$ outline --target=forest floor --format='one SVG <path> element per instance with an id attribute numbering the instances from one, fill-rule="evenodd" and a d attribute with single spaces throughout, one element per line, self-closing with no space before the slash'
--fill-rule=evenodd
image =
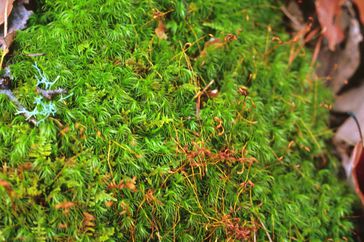
<path id="1" fill-rule="evenodd" d="M 339 175 L 341 165 L 327 144 L 334 134 L 329 127 L 329 115 L 335 95 L 315 73 L 317 62 L 327 54 L 347 56 L 345 45 L 321 33 L 319 19 L 310 23 L 306 12 L 311 6 L 302 6 L 302 22 L 292 19 L 291 7 L 267 0 L 219 1 L 178 1 L 75 0 L 31 2 L 7 0 L 0 8 L 0 23 L 3 28 L 1 43 L 3 76 L 0 83 L 0 140 L 0 240 L 45 240 L 154 241 L 174 241 L 178 238 L 184 241 L 227 240 L 270 241 L 297 240 L 355 240 L 352 212 L 359 202 Z M 304 29 L 286 29 L 288 20 L 301 24 Z M 359 39 L 345 35 L 346 43 L 358 44 Z M 329 49 L 333 46 L 342 51 L 338 54 Z M 338 142 L 347 136 L 335 135 Z M 339 153 L 345 159 L 346 147 Z M 352 144 L 347 160 L 351 160 Z M 29 8 L 35 13 L 30 16 Z"/>

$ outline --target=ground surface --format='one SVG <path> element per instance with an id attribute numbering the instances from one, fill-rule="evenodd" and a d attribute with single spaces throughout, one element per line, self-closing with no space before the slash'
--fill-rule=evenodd
<path id="1" fill-rule="evenodd" d="M 331 136 L 327 126 L 327 112 L 322 106 L 331 100 L 324 90 L 311 76 L 308 53 L 302 53 L 288 66 L 289 49 L 294 45 L 282 31 L 279 6 L 267 1 L 180 1 L 136 1 L 66 0 L 62 1 L 45 1 L 42 10 L 31 19 L 31 26 L 17 36 L 13 57 L 9 62 L 14 79 L 13 92 L 30 111 L 34 108 L 36 77 L 35 62 L 50 80 L 60 77 L 52 88 L 67 88 L 72 96 L 64 100 L 55 99 L 56 115 L 35 126 L 26 121 L 4 95 L 0 97 L 1 110 L 0 137 L 0 160 L 2 167 L 0 174 L 0 238 L 24 240 L 58 240 L 75 239 L 108 241 L 177 240 L 185 241 L 220 240 L 224 238 L 254 240 L 340 240 L 351 236 L 351 222 L 347 219 L 353 198 L 336 178 L 337 166 L 324 149 L 324 140 Z"/>

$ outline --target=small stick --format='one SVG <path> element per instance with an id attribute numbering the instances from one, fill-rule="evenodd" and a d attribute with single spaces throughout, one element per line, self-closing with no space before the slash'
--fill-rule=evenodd
<path id="1" fill-rule="evenodd" d="M 194 97 L 194 99 L 197 98 L 196 103 L 196 117 L 199 118 L 201 103 L 201 98 L 202 94 L 204 94 L 207 90 L 215 81 L 213 80 L 211 80 L 204 88 L 203 90 L 198 92 Z"/>
<path id="2" fill-rule="evenodd" d="M 10 90 L 0 90 L 0 94 L 2 94 L 7 95 L 11 102 L 13 102 L 19 111 L 22 111 L 27 109 L 19 102 L 19 101 L 14 95 L 12 91 Z M 26 119 L 27 120 L 34 125 L 37 125 L 37 121 L 33 118 L 26 112 L 21 112 L 21 113 Z"/>
<path id="3" fill-rule="evenodd" d="M 41 94 L 43 97 L 49 100 L 53 99 L 54 96 L 61 94 L 66 94 L 68 90 L 60 88 L 59 89 L 51 90 L 47 90 L 37 87 L 36 89 L 37 93 Z"/>
<path id="4" fill-rule="evenodd" d="M 203 90 L 198 92 L 194 97 L 194 98 L 198 98 L 196 97 L 200 96 L 207 91 L 207 89 L 216 81 L 212 80 L 204 87 L 204 89 Z"/>
<path id="5" fill-rule="evenodd" d="M 8 25 L 8 0 L 6 0 L 5 4 L 4 23 L 4 39 L 7 35 Z"/>
<path id="6" fill-rule="evenodd" d="M 273 241 L 267 229 L 264 224 L 260 219 L 258 216 L 258 219 L 263 228 L 263 229 L 265 232 L 268 238 L 268 240 L 269 242 L 273 242 Z"/>

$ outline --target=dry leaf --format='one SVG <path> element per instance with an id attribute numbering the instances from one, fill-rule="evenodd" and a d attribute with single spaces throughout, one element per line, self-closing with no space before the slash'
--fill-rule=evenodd
<path id="1" fill-rule="evenodd" d="M 334 51 L 337 44 L 341 43 L 344 39 L 344 34 L 339 24 L 339 17 L 341 13 L 340 9 L 342 2 L 341 0 L 317 0 L 315 3 L 318 19 L 323 31 L 323 35 L 327 38 L 330 51 Z"/>
<path id="2" fill-rule="evenodd" d="M 360 132 L 359 134 L 358 128 L 353 118 L 348 118 L 339 128 L 336 133 L 334 137 L 334 140 L 335 144 L 345 143 L 345 144 L 353 146 L 361 141 Z M 364 127 L 364 105 L 363 103 L 358 111 L 354 112 L 361 126 Z M 364 136 L 363 129 L 362 131 L 362 135 Z"/>
<path id="3" fill-rule="evenodd" d="M 354 166 L 353 159 L 353 152 L 350 151 L 350 147 L 356 146 L 358 143 L 362 143 L 363 130 L 361 130 L 362 134 L 360 134 L 359 130 L 354 118 L 350 117 L 340 126 L 335 135 L 333 141 L 334 145 L 341 158 L 343 166 L 345 169 L 346 173 L 349 178 L 352 176 L 352 170 Z M 360 126 L 364 128 L 364 104 L 362 104 L 360 108 L 354 112 Z M 354 148 L 354 152 L 357 152 Z"/>
<path id="4" fill-rule="evenodd" d="M 18 30 L 20 30 L 25 28 L 28 20 L 32 13 L 32 11 L 28 11 L 24 6 L 24 5 L 19 3 L 14 6 L 12 13 L 9 19 L 9 21 L 7 33 L 5 37 L 4 34 L 3 30 L 0 30 L 0 45 L 4 52 L 7 53 L 15 37 L 17 29 Z M 4 0 L 1 0 L 0 7 L 0 11 L 1 11 L 1 4 Z M 2 12 L 0 12 L 0 17 L 1 19 L 1 14 Z"/>
<path id="5" fill-rule="evenodd" d="M 23 4 L 18 3 L 18 4 L 15 5 L 11 15 L 9 23 L 9 27 L 8 31 L 9 33 L 12 32 L 26 28 L 26 24 L 28 20 L 33 13 L 31 10 L 27 10 Z"/>
<path id="6" fill-rule="evenodd" d="M 304 28 L 305 28 L 305 23 L 303 14 L 300 8 L 300 7 L 296 1 L 288 1 L 290 2 L 286 5 L 288 6 L 282 6 L 281 9 L 282 11 L 290 21 L 290 25 L 292 29 L 296 32 L 298 32 Z"/>
<path id="7" fill-rule="evenodd" d="M 349 172 L 349 176 L 348 177 L 353 186 L 355 191 L 359 197 L 363 205 L 364 205 L 364 152 L 363 142 L 358 142 L 355 146 L 350 158 L 347 164 L 343 164 L 346 165 L 345 169 Z"/>
<path id="8" fill-rule="evenodd" d="M 356 5 L 358 9 L 360 16 L 361 23 L 364 24 L 364 1 L 362 0 L 354 0 L 354 2 Z"/>
<path id="9" fill-rule="evenodd" d="M 166 30 L 166 28 L 162 20 L 159 20 L 158 22 L 158 26 L 155 30 L 155 32 L 156 34 L 159 39 L 165 39 L 163 40 L 167 39 Z"/>
<path id="10" fill-rule="evenodd" d="M 8 50 L 13 42 L 15 38 L 16 34 L 15 30 L 14 32 L 11 32 L 7 34 L 5 38 L 1 36 L 0 37 L 0 47 L 1 45 L 3 50 Z"/>
<path id="11" fill-rule="evenodd" d="M 1 0 L 0 3 L 0 25 L 4 23 L 5 19 L 5 12 L 7 12 L 7 16 L 6 16 L 7 18 L 10 14 L 12 10 L 13 6 L 14 0 Z M 6 8 L 7 6 L 7 10 Z"/>
<path id="12" fill-rule="evenodd" d="M 318 75 L 322 77 L 327 77 L 329 84 L 336 94 L 347 82 L 353 75 L 356 71 L 359 66 L 360 62 L 360 43 L 363 39 L 360 29 L 360 24 L 356 19 L 352 18 L 349 22 L 349 29 L 348 33 L 346 37 L 346 42 L 344 47 L 337 48 L 334 52 L 330 51 L 327 47 L 322 48 L 318 58 L 320 64 L 317 69 Z"/>
<path id="13" fill-rule="evenodd" d="M 359 111 L 363 103 L 364 93 L 364 84 L 356 88 L 351 89 L 340 95 L 335 98 L 336 100 L 334 105 L 333 110 L 337 112 L 353 112 L 355 113 Z"/>

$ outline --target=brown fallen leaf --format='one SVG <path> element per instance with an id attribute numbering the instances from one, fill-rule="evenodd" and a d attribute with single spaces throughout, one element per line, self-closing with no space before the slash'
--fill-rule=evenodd
<path id="1" fill-rule="evenodd" d="M 15 4 L 11 15 L 9 19 L 9 26 L 8 31 L 9 33 L 26 28 L 26 25 L 28 20 L 33 13 L 33 11 L 29 10 L 28 11 L 24 5 L 24 4 L 17 2 L 19 3 Z"/>
<path id="2" fill-rule="evenodd" d="M 358 142 L 355 146 L 347 165 L 346 169 L 350 172 L 349 176 L 349 180 L 353 186 L 355 191 L 359 197 L 363 205 L 364 205 L 364 147 L 362 142 Z"/>
<path id="3" fill-rule="evenodd" d="M 158 19 L 158 25 L 156 29 L 155 28 L 155 33 L 159 39 L 164 39 L 164 40 L 168 38 L 166 32 L 166 28 L 163 22 L 164 21 L 160 19 L 159 21 Z"/>
<path id="4" fill-rule="evenodd" d="M 336 144 L 340 144 L 344 143 L 348 146 L 353 146 L 360 142 L 361 141 L 361 137 L 356 124 L 353 118 L 348 118 L 339 128 L 336 133 L 334 137 L 334 143 Z M 355 113 L 356 116 L 360 125 L 364 127 L 364 105 L 362 105 L 360 109 L 356 112 Z M 364 136 L 364 133 L 362 133 L 362 136 Z"/>
<path id="5" fill-rule="evenodd" d="M 291 27 L 293 31 L 298 32 L 304 28 L 305 27 L 305 23 L 303 14 L 301 10 L 297 1 L 289 1 L 287 5 L 288 6 L 283 6 L 282 5 L 281 10 L 290 21 L 290 27 Z"/>
<path id="6" fill-rule="evenodd" d="M 32 13 L 33 12 L 26 9 L 23 3 L 18 2 L 13 9 L 13 4 L 14 0 L 5 0 L 8 4 L 11 2 L 12 13 L 9 19 L 9 24 L 7 20 L 4 25 L 4 30 L 0 34 L 0 46 L 2 50 L 0 61 L 0 69 L 2 66 L 4 58 L 7 54 L 14 40 L 17 31 L 25 28 L 28 20 Z M 3 18 L 5 9 L 1 8 L 5 1 L 1 0 L 0 2 L 0 21 L 2 16 Z"/>
<path id="7" fill-rule="evenodd" d="M 346 37 L 345 46 L 339 47 L 333 52 L 327 47 L 322 47 L 318 58 L 319 64 L 316 71 L 319 76 L 327 79 L 329 85 L 332 89 L 334 93 L 338 93 L 338 92 L 347 82 L 353 75 L 356 71 L 359 66 L 360 62 L 360 43 L 363 38 L 361 32 L 360 25 L 357 19 L 351 18 L 349 22 L 349 28 L 348 33 Z"/>
<path id="8" fill-rule="evenodd" d="M 344 169 L 349 180 L 353 180 L 364 179 L 364 176 L 356 177 L 360 172 L 364 172 L 364 162 L 361 157 L 362 153 L 361 149 L 363 149 L 363 131 L 361 127 L 364 123 L 364 105 L 361 105 L 360 109 L 356 111 L 356 114 L 352 113 L 350 118 L 347 119 L 339 128 L 336 133 L 334 137 L 333 142 L 341 158 Z M 362 186 L 361 191 L 364 191 L 364 186 Z M 354 147 L 354 151 L 349 148 Z M 356 174 L 353 177 L 353 171 Z M 355 185 L 356 180 L 352 183 Z"/>
<path id="9" fill-rule="evenodd" d="M 12 10 L 13 6 L 14 0 L 1 0 L 0 3 L 0 25 L 4 23 L 5 21 L 5 17 L 8 17 L 10 14 Z M 4 15 L 6 14 L 7 16 Z"/>
<path id="10" fill-rule="evenodd" d="M 362 0 L 354 0 L 354 2 L 356 5 L 358 9 L 360 16 L 361 23 L 364 24 L 364 1 Z"/>
<path id="11" fill-rule="evenodd" d="M 8 33 L 5 37 L 0 36 L 0 45 L 2 48 L 4 52 L 8 52 L 8 51 L 14 40 L 16 35 L 16 32 L 15 31 L 13 32 Z"/>
<path id="12" fill-rule="evenodd" d="M 363 103 L 364 91 L 364 84 L 356 88 L 351 89 L 342 94 L 338 96 L 336 96 L 334 106 L 333 105 L 333 110 L 337 112 L 353 112 L 355 113 L 360 110 L 361 107 Z"/>
<path id="13" fill-rule="evenodd" d="M 318 19 L 322 28 L 323 35 L 328 39 L 328 45 L 330 50 L 334 51 L 337 44 L 341 43 L 344 39 L 344 33 L 339 24 L 338 20 L 341 13 L 341 6 L 343 2 L 342 0 L 317 0 L 315 3 Z"/>

